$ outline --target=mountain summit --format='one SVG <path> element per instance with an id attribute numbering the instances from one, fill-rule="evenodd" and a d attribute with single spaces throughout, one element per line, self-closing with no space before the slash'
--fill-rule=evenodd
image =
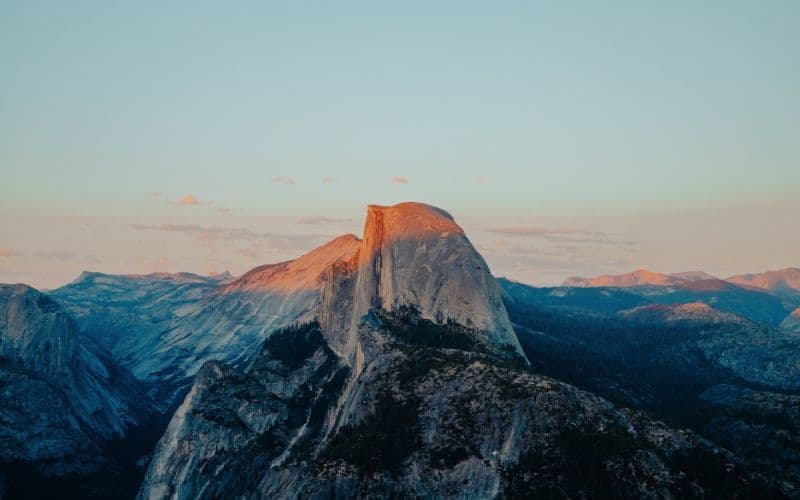
<path id="1" fill-rule="evenodd" d="M 423 204 L 407 202 L 392 206 L 370 205 L 355 269 L 352 324 L 357 323 L 373 307 L 391 312 L 403 307 L 412 307 L 417 309 L 421 317 L 439 324 L 454 322 L 486 333 L 486 343 L 495 347 L 506 348 L 524 357 L 502 301 L 499 288 L 487 265 L 450 214 L 438 208 Z"/>
<path id="2" fill-rule="evenodd" d="M 573 277 L 567 278 L 564 283 L 565 286 L 578 287 L 622 287 L 647 286 L 669 286 L 679 284 L 687 280 L 678 276 L 662 274 L 644 269 L 640 269 L 632 272 L 618 275 L 604 275 L 591 278 Z"/>
<path id="3" fill-rule="evenodd" d="M 575 388 L 531 373 L 501 298 L 499 288 L 483 260 L 449 213 L 417 202 L 391 206 L 369 206 L 363 238 L 354 254 L 333 261 L 316 282 L 323 286 L 315 319 L 269 333 L 255 354 L 239 365 L 206 361 L 157 446 L 138 496 L 142 500 L 173 498 L 453 498 L 585 497 L 591 491 L 602 497 L 687 496 L 686 492 L 702 492 L 707 496 L 730 496 L 718 484 L 737 493 L 746 486 L 732 456 L 689 432 L 673 430 Z M 693 457 L 717 457 L 699 465 Z"/>

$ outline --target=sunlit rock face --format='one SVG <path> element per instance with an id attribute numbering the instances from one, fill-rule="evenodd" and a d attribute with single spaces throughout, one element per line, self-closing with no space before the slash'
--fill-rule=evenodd
<path id="1" fill-rule="evenodd" d="M 238 278 L 203 277 L 184 273 L 172 275 L 116 276 L 87 272 L 73 283 L 56 291 L 55 295 L 74 314 L 94 339 L 111 352 L 115 360 L 143 381 L 162 388 L 152 394 L 166 409 L 182 393 L 205 360 L 215 359 L 237 364 L 245 362 L 272 332 L 295 323 L 320 320 L 333 349 L 355 366 L 360 356 L 355 333 L 360 320 L 372 307 L 391 309 L 407 305 L 414 305 L 423 317 L 441 323 L 453 321 L 481 331 L 487 343 L 523 358 L 494 279 L 485 263 L 450 215 L 440 209 L 417 203 L 405 203 L 393 207 L 369 206 L 363 240 L 346 234 L 294 260 L 257 267 Z"/>
<path id="2" fill-rule="evenodd" d="M 471 244 L 462 230 L 448 213 L 437 208 L 417 203 L 405 203 L 389 207 L 369 205 L 361 253 L 359 257 L 360 272 L 357 287 L 356 304 L 392 311 L 403 305 L 415 305 L 423 317 L 441 324 L 449 320 L 462 325 L 487 332 L 489 343 L 511 347 L 522 356 L 522 352 L 501 299 L 499 288 L 484 260 Z"/>
<path id="3" fill-rule="evenodd" d="M 354 344 L 355 330 L 364 315 L 372 308 L 394 311 L 403 306 L 414 306 L 423 318 L 442 324 L 451 321 L 484 332 L 487 344 L 506 350 L 524 358 L 501 298 L 499 288 L 487 265 L 449 213 L 438 208 L 418 203 L 404 203 L 393 206 L 369 205 L 361 246 L 357 257 L 344 268 L 335 272 L 340 280 L 329 291 L 334 298 L 328 299 L 332 303 L 351 300 L 347 308 L 338 308 L 350 315 L 349 332 L 345 337 L 332 339 L 332 348 L 349 357 L 358 350 Z M 323 317 L 332 322 L 331 332 L 349 322 L 340 316 L 329 316 L 330 311 L 323 311 Z"/>
<path id="4" fill-rule="evenodd" d="M 59 466 L 63 472 L 82 467 L 74 458 L 75 454 L 94 452 L 103 441 L 121 437 L 128 427 L 136 424 L 152 411 L 146 400 L 140 399 L 139 389 L 134 380 L 111 365 L 96 353 L 94 346 L 86 343 L 72 318 L 51 298 L 25 285 L 0 285 L 0 423 L 0 461 L 65 461 Z"/>
<path id="5" fill-rule="evenodd" d="M 727 279 L 733 283 L 773 291 L 784 289 L 800 290 L 800 269 L 796 268 L 787 268 L 779 270 L 773 271 L 767 271 L 762 273 L 738 275 Z"/>
<path id="6" fill-rule="evenodd" d="M 344 235 L 294 260 L 258 267 L 214 291 L 196 305 L 194 314 L 169 327 L 160 343 L 162 348 L 154 352 L 147 364 L 142 364 L 136 372 L 139 376 L 159 377 L 159 370 L 169 367 L 179 376 L 193 375 L 206 359 L 214 359 L 237 363 L 247 359 L 267 336 L 276 330 L 298 322 L 307 322 L 318 318 L 329 267 L 336 262 L 352 257 L 360 246 L 360 240 L 352 235 Z"/>

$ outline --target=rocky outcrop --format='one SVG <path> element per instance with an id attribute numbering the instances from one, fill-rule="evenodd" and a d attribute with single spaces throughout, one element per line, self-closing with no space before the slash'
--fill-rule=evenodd
<path id="1" fill-rule="evenodd" d="M 360 350 L 356 342 L 356 333 L 362 318 L 372 309 L 395 311 L 405 306 L 413 306 L 422 317 L 439 324 L 454 322 L 480 331 L 486 343 L 501 352 L 524 358 L 501 298 L 500 290 L 487 265 L 449 213 L 438 208 L 418 203 L 404 203 L 392 206 L 369 205 L 363 239 L 357 255 L 348 263 L 332 271 L 336 278 L 327 289 L 326 306 L 322 312 L 323 328 L 330 333 L 331 348 L 357 366 Z"/>
<path id="2" fill-rule="evenodd" d="M 151 395 L 162 409 L 169 409 L 185 393 L 194 375 L 206 360 L 216 359 L 239 364 L 250 358 L 269 334 L 290 324 L 312 320 L 317 317 L 328 270 L 334 262 L 351 257 L 360 246 L 360 240 L 352 235 L 344 235 L 294 260 L 258 267 L 234 280 L 227 274 L 207 278 L 188 273 L 115 276 L 96 273 L 85 273 L 74 282 L 55 291 L 54 296 L 78 317 L 79 322 L 91 336 L 108 349 L 115 361 L 151 387 Z"/>
<path id="3" fill-rule="evenodd" d="M 140 386 L 128 374 L 119 370 L 100 355 L 92 344 L 83 338 L 72 318 L 51 298 L 25 285 L 0 285 L 0 423 L 0 462 L 47 462 L 62 472 L 85 469 L 92 466 L 85 463 L 102 443 L 122 437 L 128 428 L 140 422 L 152 412 Z"/>
<path id="4" fill-rule="evenodd" d="M 679 497 L 683 496 L 748 497 L 779 492 L 781 487 L 745 470 L 734 456 L 686 430 L 673 430 L 638 413 L 618 410 L 607 401 L 548 378 L 537 376 L 460 343 L 456 324 L 442 325 L 400 312 L 369 315 L 359 327 L 359 339 L 364 350 L 364 366 L 356 378 L 355 391 L 342 392 L 341 374 L 347 373 L 344 363 L 335 363 L 315 324 L 294 330 L 291 343 L 274 343 L 271 337 L 254 364 L 242 373 L 216 364 L 207 364 L 160 444 L 139 495 L 140 499 L 237 497 L 242 498 L 350 498 L 423 497 L 510 498 L 525 496 Z"/>

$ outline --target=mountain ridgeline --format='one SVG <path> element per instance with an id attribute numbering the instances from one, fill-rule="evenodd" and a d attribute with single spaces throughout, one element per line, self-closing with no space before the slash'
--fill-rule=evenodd
<path id="1" fill-rule="evenodd" d="M 0 287 L 0 498 L 47 497 L 173 499 L 218 498 L 368 498 L 415 497 L 503 498 L 642 497 L 739 498 L 800 496 L 800 350 L 798 294 L 790 275 L 720 279 L 698 272 L 662 275 L 645 271 L 594 280 L 571 279 L 566 287 L 536 288 L 495 277 L 450 213 L 421 203 L 404 203 L 393 206 L 369 205 L 362 238 L 346 234 L 292 261 L 260 266 L 240 276 L 201 277 L 190 273 L 117 276 L 91 272 L 46 295 L 19 284 Z"/>

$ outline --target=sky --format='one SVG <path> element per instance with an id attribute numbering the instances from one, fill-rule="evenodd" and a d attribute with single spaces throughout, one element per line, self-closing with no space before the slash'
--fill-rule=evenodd
<path id="1" fill-rule="evenodd" d="M 442 207 L 454 215 L 496 274 L 538 285 L 557 284 L 570 275 L 592 275 L 644 268 L 667 272 L 702 269 L 721 276 L 800 265 L 800 1 L 552 2 L 157 2 L 0 0 L 0 281 L 50 288 L 69 282 L 84 269 L 114 273 L 246 271 L 257 265 L 293 258 L 341 233 L 361 233 L 367 204 L 418 201 Z"/>

